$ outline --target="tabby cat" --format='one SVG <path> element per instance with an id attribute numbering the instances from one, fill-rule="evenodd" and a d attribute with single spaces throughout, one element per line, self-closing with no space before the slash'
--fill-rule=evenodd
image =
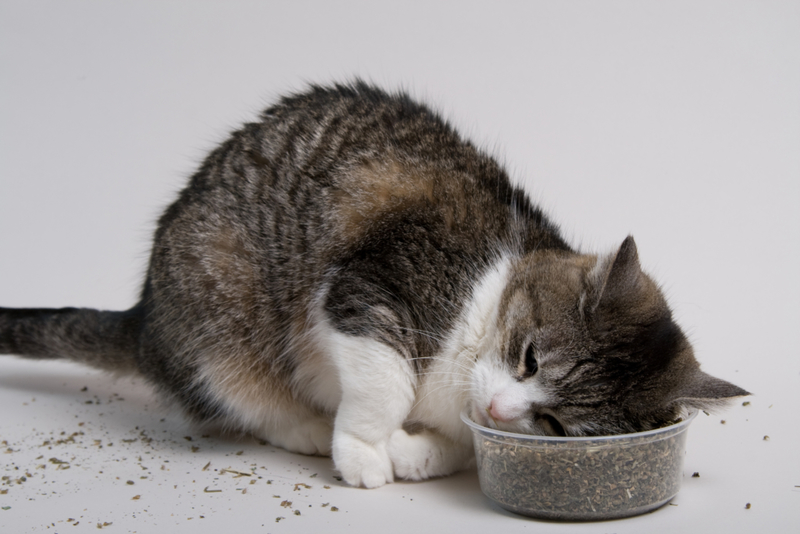
<path id="1" fill-rule="evenodd" d="M 284 98 L 213 151 L 160 220 L 140 301 L 127 312 L 80 309 L 0 309 L 0 352 L 35 358 L 66 358 L 111 371 L 138 373 L 177 403 L 193 421 L 249 432 L 290 451 L 331 456 L 347 483 L 373 488 L 400 478 L 418 480 L 452 473 L 471 462 L 471 435 L 458 416 L 465 408 L 475 421 L 493 428 L 534 434 L 597 435 L 642 431 L 668 424 L 688 409 L 705 409 L 748 392 L 702 372 L 658 287 L 640 268 L 635 242 L 630 236 L 612 253 L 598 255 L 577 253 L 496 161 L 458 134 L 433 111 L 408 97 L 357 81 L 345 86 L 318 87 Z"/>

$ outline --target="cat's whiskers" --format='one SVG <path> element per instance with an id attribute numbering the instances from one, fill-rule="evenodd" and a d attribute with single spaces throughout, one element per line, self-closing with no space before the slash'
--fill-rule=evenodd
<path id="1" fill-rule="evenodd" d="M 471 395 L 473 392 L 473 383 L 465 381 L 464 382 L 456 381 L 445 381 L 443 380 L 441 385 L 439 385 L 428 391 L 421 397 L 415 400 L 414 404 L 412 406 L 412 410 L 433 394 L 443 389 L 454 388 L 460 393 L 465 391 Z"/>
<path id="2" fill-rule="evenodd" d="M 454 367 L 461 372 L 456 373 L 451 369 L 444 369 L 428 370 L 424 373 L 425 377 L 425 384 L 423 387 L 425 394 L 418 398 L 413 405 L 414 409 L 430 396 L 435 393 L 443 389 L 450 388 L 454 389 L 456 393 L 461 394 L 466 393 L 469 399 L 475 394 L 476 386 L 470 378 L 472 370 L 472 366 L 468 365 L 461 361 L 464 354 L 469 354 L 470 351 L 466 348 L 462 348 L 462 350 L 455 354 L 452 358 L 448 358 L 446 364 Z M 439 360 L 433 357 L 421 357 L 419 359 Z M 471 362 L 473 358 L 467 358 L 467 361 Z"/>
<path id="3" fill-rule="evenodd" d="M 409 333 L 422 335 L 431 339 L 435 339 L 437 341 L 445 341 L 446 337 L 440 334 L 434 332 L 406 327 L 399 326 L 398 329 Z"/>
<path id="4" fill-rule="evenodd" d="M 464 363 L 457 358 L 453 358 L 448 360 L 447 364 L 453 365 L 469 373 L 472 371 L 472 366 Z M 420 356 L 418 357 L 414 357 L 413 360 L 427 360 L 438 361 L 441 359 L 435 356 L 431 357 L 424 357 Z M 431 374 L 437 371 L 426 370 L 425 374 Z M 461 351 L 457 356 L 465 353 L 467 351 Z M 471 362 L 471 359 L 467 360 Z"/>

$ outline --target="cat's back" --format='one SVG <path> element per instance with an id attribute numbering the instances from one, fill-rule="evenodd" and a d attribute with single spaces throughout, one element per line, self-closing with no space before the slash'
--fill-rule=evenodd
<path id="1" fill-rule="evenodd" d="M 313 191 L 320 203 L 310 212 L 327 221 L 329 236 L 338 245 L 351 245 L 404 221 L 412 220 L 455 238 L 461 233 L 473 239 L 497 239 L 508 230 L 509 216 L 528 219 L 539 214 L 523 194 L 512 186 L 505 172 L 494 159 L 465 139 L 435 111 L 401 92 L 389 93 L 359 81 L 349 85 L 311 88 L 308 92 L 285 98 L 262 115 L 259 161 L 279 173 L 283 181 L 272 185 L 290 195 L 302 190 L 307 198 Z"/>
<path id="2" fill-rule="evenodd" d="M 348 85 L 312 86 L 308 91 L 285 97 L 262 113 L 259 121 L 247 124 L 211 153 L 179 197 L 160 219 L 146 290 L 154 290 L 166 271 L 182 280 L 206 278 L 205 287 L 213 287 L 230 274 L 243 281 L 269 275 L 303 288 L 316 284 L 323 271 L 357 250 L 425 239 L 427 248 L 486 258 L 501 248 L 565 247 L 556 230 L 521 191 L 512 186 L 504 170 L 492 158 L 466 140 L 435 112 L 403 93 L 390 93 L 358 81 Z"/>
<path id="3" fill-rule="evenodd" d="M 247 124 L 211 153 L 178 200 L 162 219 L 162 226 L 169 227 L 173 219 L 187 214 L 190 218 L 208 219 L 203 210 L 228 218 L 269 240 L 273 237 L 297 245 L 296 252 L 317 252 L 321 243 L 340 250 L 364 239 L 385 221 L 416 216 L 443 223 L 445 230 L 465 229 L 474 235 L 482 229 L 496 231 L 505 224 L 509 206 L 516 200 L 523 204 L 528 201 L 512 187 L 503 169 L 493 160 L 464 139 L 434 111 L 403 93 L 389 93 L 359 81 L 349 85 L 314 86 L 306 92 L 286 97 L 262 113 L 258 122 Z M 530 206 L 520 204 L 522 211 L 530 211 Z"/>

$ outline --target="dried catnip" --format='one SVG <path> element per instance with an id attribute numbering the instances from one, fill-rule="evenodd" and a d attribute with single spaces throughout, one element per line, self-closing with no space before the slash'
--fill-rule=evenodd
<path id="1" fill-rule="evenodd" d="M 557 440 L 519 439 L 484 429 L 474 434 L 482 490 L 502 507 L 520 514 L 551 519 L 574 520 L 594 520 L 636 515 L 663 505 L 677 494 L 681 482 L 686 423 L 663 429 L 655 435 L 651 432 L 608 439 Z"/>

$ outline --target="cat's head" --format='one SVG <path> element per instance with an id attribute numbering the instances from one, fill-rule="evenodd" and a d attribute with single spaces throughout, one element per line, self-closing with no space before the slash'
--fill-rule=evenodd
<path id="1" fill-rule="evenodd" d="M 543 435 L 603 435 L 642 431 L 660 427 L 676 419 L 688 409 L 710 409 L 749 392 L 701 372 L 688 339 L 674 321 L 660 289 L 641 269 L 634 240 L 629 236 L 615 253 L 605 256 L 584 256 L 548 251 L 532 253 L 513 264 L 493 323 L 487 331 L 485 350 L 478 356 L 473 373 L 472 419 L 500 430 Z"/>

